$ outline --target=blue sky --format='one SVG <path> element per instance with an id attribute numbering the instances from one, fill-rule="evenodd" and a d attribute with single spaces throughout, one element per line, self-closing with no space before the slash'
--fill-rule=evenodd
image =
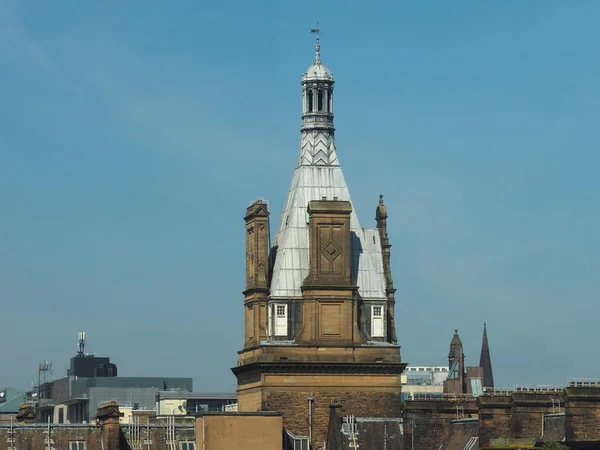
<path id="1" fill-rule="evenodd" d="M 403 359 L 414 365 L 445 364 L 453 329 L 460 329 L 468 364 L 478 364 L 483 322 L 487 321 L 496 385 L 565 383 L 568 377 L 600 377 L 597 353 L 600 276 L 599 152 L 600 128 L 599 40 L 600 5 L 597 1 L 409 2 L 322 2 L 316 5 L 268 0 L 259 2 L 137 1 L 63 2 L 0 0 L 0 298 L 2 303 L 0 384 L 26 389 L 36 378 L 37 361 L 49 359 L 60 377 L 76 349 L 77 330 L 88 331 L 88 350 L 114 359 L 121 375 L 192 376 L 198 391 L 234 391 L 236 378 L 230 373 L 243 342 L 244 236 L 243 215 L 248 202 L 259 196 L 270 200 L 273 221 L 277 223 L 298 153 L 300 116 L 300 78 L 314 56 L 314 41 L 308 30 L 320 21 L 323 60 L 336 76 L 336 132 L 338 153 L 362 226 L 372 227 L 379 193 L 386 194 L 397 299 L 396 314 Z"/>

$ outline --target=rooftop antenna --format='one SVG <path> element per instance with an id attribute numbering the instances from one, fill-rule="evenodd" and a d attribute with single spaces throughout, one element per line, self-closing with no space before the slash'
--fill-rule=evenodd
<path id="1" fill-rule="evenodd" d="M 41 389 L 40 388 L 43 382 L 45 384 L 47 380 L 46 378 L 47 374 L 52 374 L 52 363 L 49 361 L 45 360 L 45 361 L 38 363 L 38 398 L 41 398 L 40 393 Z"/>
<path id="2" fill-rule="evenodd" d="M 86 334 L 84 331 L 80 331 L 79 333 L 78 331 L 78 349 L 77 356 L 81 357 L 85 356 L 85 351 L 84 353 L 85 348 L 85 344 Z"/>

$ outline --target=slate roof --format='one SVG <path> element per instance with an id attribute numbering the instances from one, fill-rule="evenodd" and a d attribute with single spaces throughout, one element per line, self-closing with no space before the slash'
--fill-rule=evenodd
<path id="1" fill-rule="evenodd" d="M 0 389 L 0 391 L 5 392 L 6 401 L 0 403 L 0 414 L 16 414 L 18 411 L 21 404 L 25 401 L 26 395 L 12 388 Z"/>

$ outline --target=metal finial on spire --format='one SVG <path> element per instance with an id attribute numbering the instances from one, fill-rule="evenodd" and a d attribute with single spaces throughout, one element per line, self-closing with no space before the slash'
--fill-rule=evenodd
<path id="1" fill-rule="evenodd" d="M 320 63 L 320 43 L 319 36 L 320 30 L 318 22 L 316 28 L 311 29 L 311 33 L 315 33 L 316 35 L 316 47 L 315 45 L 316 52 L 315 59 L 315 63 Z"/>

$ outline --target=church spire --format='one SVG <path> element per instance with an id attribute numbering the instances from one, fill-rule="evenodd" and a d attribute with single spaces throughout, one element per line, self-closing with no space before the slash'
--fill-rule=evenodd
<path id="1" fill-rule="evenodd" d="M 484 323 L 484 327 L 480 360 L 480 365 L 483 369 L 483 386 L 487 388 L 493 388 L 494 386 L 492 367 L 487 334 L 486 323 Z"/>

